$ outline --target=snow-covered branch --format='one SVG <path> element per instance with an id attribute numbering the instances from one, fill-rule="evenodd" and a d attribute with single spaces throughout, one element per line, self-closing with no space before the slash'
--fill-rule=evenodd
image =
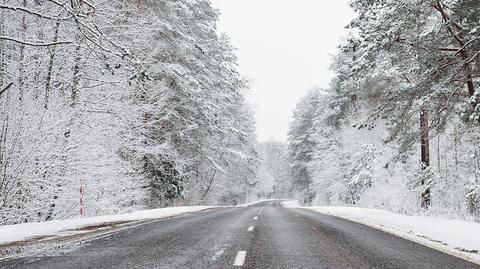
<path id="1" fill-rule="evenodd" d="M 38 17 L 49 20 L 67 20 L 71 18 L 59 18 L 50 16 L 28 9 L 24 7 L 15 6 L 1 5 L 0 4 L 0 9 L 5 9 L 15 11 L 21 11 Z"/>
<path id="2" fill-rule="evenodd" d="M 6 36 L 0 36 L 0 40 L 5 40 L 10 41 L 21 44 L 29 46 L 40 47 L 45 47 L 57 45 L 73 44 L 73 42 L 71 41 L 61 41 L 53 42 L 33 41 L 27 41 L 21 40 L 14 38 Z"/>
<path id="3" fill-rule="evenodd" d="M 2 89 L 0 87 L 0 98 L 1 96 L 1 95 L 9 89 L 13 84 L 13 82 L 11 82 L 8 84 Z"/>
<path id="4" fill-rule="evenodd" d="M 109 213 L 136 207 L 160 207 L 184 200 L 194 203 L 199 202 L 208 186 L 208 202 L 243 203 L 255 182 L 257 163 L 252 115 L 242 95 L 243 89 L 247 86 L 239 74 L 233 48 L 227 38 L 218 34 L 214 26 L 218 16 L 208 1 L 165 1 L 160 5 L 146 1 L 142 10 L 132 1 L 47 0 L 24 2 L 20 7 L 1 3 L 0 34 L 1 84 L 15 80 L 15 85 L 0 85 L 1 93 L 8 91 L 8 102 L 2 95 L 0 113 L 0 224 L 31 221 L 41 221 L 77 215 L 79 211 L 78 186 L 85 190 L 84 210 L 90 215 Z M 210 50 L 199 49 L 200 44 L 209 44 Z M 14 42 L 15 46 L 4 46 L 8 42 Z M 226 139 L 226 132 L 231 133 L 231 139 Z"/>

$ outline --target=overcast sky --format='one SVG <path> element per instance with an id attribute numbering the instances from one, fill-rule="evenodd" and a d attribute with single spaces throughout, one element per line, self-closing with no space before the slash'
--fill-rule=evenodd
<path id="1" fill-rule="evenodd" d="M 265 141 L 271 139 L 285 141 L 289 124 L 292 119 L 292 112 L 300 98 L 310 89 L 315 86 L 327 87 L 332 74 L 328 69 L 331 63 L 331 57 L 340 41 L 347 33 L 345 27 L 353 16 L 353 12 L 348 6 L 348 0 L 213 0 L 214 4 L 222 13 L 218 27 L 220 31 L 228 34 L 237 50 L 241 73 L 251 80 L 251 89 L 247 96 L 254 109 L 257 125 L 257 133 L 260 141 Z"/>

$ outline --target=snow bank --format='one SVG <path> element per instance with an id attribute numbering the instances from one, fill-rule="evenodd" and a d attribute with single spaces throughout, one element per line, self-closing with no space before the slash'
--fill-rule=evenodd
<path id="1" fill-rule="evenodd" d="M 5 244 L 20 241 L 28 240 L 34 238 L 76 234 L 82 232 L 76 230 L 90 226 L 120 222 L 126 222 L 139 220 L 163 218 L 174 216 L 186 213 L 202 211 L 214 207 L 200 206 L 194 206 L 192 207 L 176 207 L 147 210 L 138 211 L 126 214 L 112 215 L 93 217 L 74 219 L 58 220 L 34 223 L 26 223 L 11 225 L 0 226 L 0 244 Z"/>
<path id="2" fill-rule="evenodd" d="M 480 265 L 480 223 L 466 221 L 464 220 L 455 220 L 436 217 L 416 216 L 411 216 L 403 215 L 381 210 L 349 207 L 332 207 L 323 206 L 307 208 L 314 211 L 343 218 L 370 226 L 396 235 L 404 238 L 430 247 L 474 262 Z M 295 204 L 289 207 L 299 207 Z"/>
<path id="3" fill-rule="evenodd" d="M 265 200 L 260 200 L 244 204 L 238 205 L 235 207 L 245 207 L 259 203 L 264 202 L 277 201 L 281 201 L 284 199 L 263 199 Z"/>
<path id="4" fill-rule="evenodd" d="M 296 207 L 300 207 L 300 202 L 297 200 L 288 200 L 290 201 L 285 201 L 281 203 L 282 206 L 292 208 Z"/>

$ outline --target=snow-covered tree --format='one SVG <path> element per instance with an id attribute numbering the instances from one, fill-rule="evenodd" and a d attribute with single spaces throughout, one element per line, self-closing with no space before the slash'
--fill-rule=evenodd
<path id="1" fill-rule="evenodd" d="M 234 51 L 227 37 L 218 33 L 216 27 L 218 13 L 207 0 L 141 1 L 47 1 L 2 0 L 0 6 L 0 223 L 10 223 L 65 218 L 77 215 L 80 207 L 79 188 L 84 190 L 84 212 L 89 215 L 117 212 L 143 207 L 154 207 L 172 204 L 205 202 L 231 204 L 244 201 L 249 186 L 254 185 L 258 158 L 255 148 L 254 123 L 242 93 L 249 86 L 239 74 Z M 237 188 L 224 188 L 230 184 Z"/>
<path id="2" fill-rule="evenodd" d="M 259 143 L 258 148 L 262 164 L 261 165 L 258 170 L 259 186 L 256 186 L 256 191 L 258 198 L 266 198 L 270 197 L 281 198 L 289 198 L 289 166 L 287 152 L 287 146 L 285 143 L 276 141 L 268 141 L 266 142 Z"/>
<path id="3" fill-rule="evenodd" d="M 332 68 L 336 75 L 328 89 L 322 105 L 316 109 L 321 112 L 314 123 L 303 130 L 304 135 L 314 133 L 315 142 L 296 144 L 294 152 L 301 154 L 302 145 L 310 149 L 313 144 L 313 157 L 304 162 L 309 168 L 310 184 L 316 195 L 316 203 L 347 203 L 387 208 L 404 212 L 429 209 L 431 213 L 452 214 L 476 214 L 477 192 L 475 153 L 477 123 L 476 119 L 479 55 L 478 23 L 479 5 L 473 1 L 454 0 L 450 1 L 432 0 L 398 1 L 383 0 L 363 1 L 351 1 L 352 8 L 357 12 L 357 16 L 351 23 L 352 35 L 341 45 Z M 299 173 L 306 170 L 293 167 L 292 173 Z M 330 111 L 324 112 L 327 106 Z M 348 196 L 349 191 L 355 193 Z"/>

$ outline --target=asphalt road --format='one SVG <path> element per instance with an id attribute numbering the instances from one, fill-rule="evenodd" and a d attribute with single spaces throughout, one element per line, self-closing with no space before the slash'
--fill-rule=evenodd
<path id="1" fill-rule="evenodd" d="M 74 268 L 196 268 L 234 268 L 234 264 L 243 265 L 236 268 L 422 268 L 480 268 L 476 265 L 463 260 L 412 242 L 360 224 L 302 209 L 289 209 L 281 207 L 278 201 L 261 203 L 242 208 L 222 208 L 161 220 L 120 231 L 107 236 L 79 244 L 69 252 L 52 252 L 0 262 L 0 268 L 57 268 L 61 269 Z"/>

